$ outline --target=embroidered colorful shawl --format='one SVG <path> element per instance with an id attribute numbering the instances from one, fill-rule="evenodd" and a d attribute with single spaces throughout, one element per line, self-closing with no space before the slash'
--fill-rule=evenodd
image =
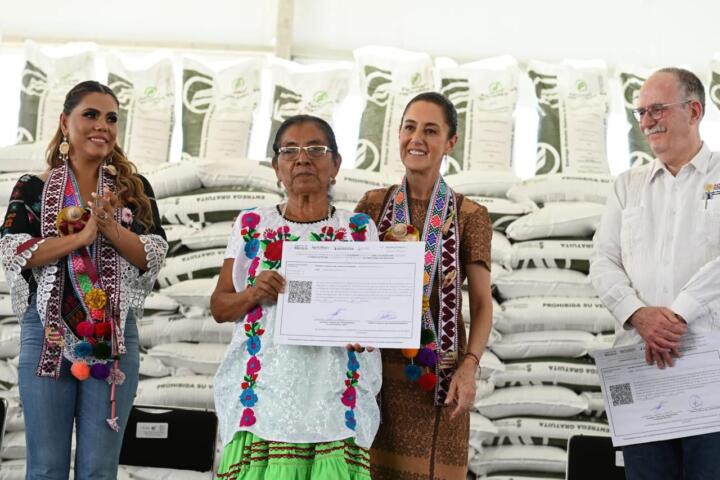
<path id="1" fill-rule="evenodd" d="M 439 302 L 439 314 L 437 320 L 432 318 L 429 309 L 423 316 L 423 329 L 430 329 L 435 333 L 437 353 L 439 361 L 435 363 L 435 370 L 438 380 L 435 386 L 435 405 L 443 405 L 448 392 L 453 373 L 455 369 L 458 352 L 458 323 L 460 316 L 460 308 L 459 299 L 461 295 L 459 268 L 459 251 L 457 201 L 454 191 L 447 185 L 442 176 L 439 176 L 433 189 L 425 220 L 421 239 L 425 244 L 424 296 L 430 299 L 435 278 L 439 276 L 441 280 L 438 290 Z M 393 192 L 384 208 L 378 229 L 381 240 L 391 226 L 398 223 L 411 223 L 408 202 L 407 177 Z"/>
<path id="2" fill-rule="evenodd" d="M 126 352 L 120 318 L 120 284 L 121 280 L 119 255 L 110 242 L 103 235 L 98 235 L 92 254 L 98 277 L 102 278 L 103 288 L 107 295 L 107 303 L 105 309 L 106 318 L 113 323 L 112 356 L 121 355 Z M 59 212 L 65 206 L 75 205 L 76 200 L 67 196 L 70 177 L 68 167 L 64 165 L 51 170 L 43 190 L 41 213 L 41 233 L 43 238 L 59 236 L 56 223 Z M 45 331 L 60 332 L 63 337 L 67 327 L 62 317 L 62 304 L 67 262 L 62 260 L 57 262 L 55 276 L 52 286 L 53 294 L 48 301 L 44 323 Z M 60 343 L 50 343 L 45 337 L 37 371 L 38 376 L 58 378 L 63 354 L 63 347 L 70 351 L 74 346 Z M 106 173 L 104 168 L 100 168 L 97 192 L 100 196 L 105 187 L 114 190 L 114 178 Z M 121 210 L 119 209 L 114 213 L 116 221 L 121 222 Z M 88 363 L 93 363 L 93 358 L 87 358 Z"/>

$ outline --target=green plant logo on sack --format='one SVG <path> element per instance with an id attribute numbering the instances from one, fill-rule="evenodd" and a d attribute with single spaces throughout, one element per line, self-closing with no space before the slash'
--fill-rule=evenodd
<path id="1" fill-rule="evenodd" d="M 240 76 L 233 81 L 232 85 L 232 89 L 234 93 L 242 93 L 245 89 L 245 81 L 244 77 Z"/>
<path id="2" fill-rule="evenodd" d="M 327 91 L 321 90 L 311 95 L 311 100 L 307 103 L 306 108 L 309 113 L 314 113 L 325 108 L 330 101 L 330 96 Z"/>
<path id="3" fill-rule="evenodd" d="M 313 102 L 314 102 L 320 105 L 327 103 L 329 100 L 329 96 L 327 92 L 325 91 L 317 91 L 313 96 Z"/>
<path id="4" fill-rule="evenodd" d="M 143 93 L 143 96 L 147 98 L 153 98 L 157 95 L 158 91 L 157 87 L 153 86 L 150 86 L 146 87 Z"/>
<path id="5" fill-rule="evenodd" d="M 420 72 L 416 72 L 411 76 L 410 83 L 412 87 L 416 87 L 420 86 L 423 80 Z"/>
<path id="6" fill-rule="evenodd" d="M 588 85 L 586 81 L 581 79 L 576 81 L 576 91 L 579 93 L 586 93 L 588 90 Z"/>
<path id="7" fill-rule="evenodd" d="M 492 95 L 496 95 L 501 93 L 504 91 L 504 87 L 500 81 L 495 81 L 489 84 L 489 93 Z"/>
<path id="8" fill-rule="evenodd" d="M 147 108 L 148 105 L 159 104 L 168 96 L 166 95 L 162 95 L 159 90 L 157 86 L 151 85 L 144 88 L 142 96 L 136 101 L 138 105 Z"/>

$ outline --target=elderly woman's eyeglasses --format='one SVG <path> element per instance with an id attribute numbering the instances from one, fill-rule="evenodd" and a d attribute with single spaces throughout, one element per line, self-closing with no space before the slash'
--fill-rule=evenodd
<path id="1" fill-rule="evenodd" d="M 294 160 L 298 158 L 302 150 L 304 150 L 308 158 L 313 159 L 318 159 L 333 151 L 330 147 L 318 145 L 303 146 L 305 147 L 295 146 L 290 146 L 280 147 L 278 150 L 278 154 L 281 159 L 288 160 Z"/>
<path id="2" fill-rule="evenodd" d="M 663 116 L 666 110 L 673 106 L 680 105 L 684 105 L 689 103 L 693 100 L 690 99 L 679 102 L 662 104 L 653 104 L 646 108 L 636 108 L 632 110 L 633 115 L 638 122 L 640 122 L 646 113 L 650 115 L 653 120 L 660 120 Z"/>

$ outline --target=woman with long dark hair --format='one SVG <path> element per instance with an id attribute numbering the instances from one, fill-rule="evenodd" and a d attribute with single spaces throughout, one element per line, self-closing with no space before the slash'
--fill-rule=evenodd
<path id="1" fill-rule="evenodd" d="M 118 100 L 112 90 L 96 81 L 85 81 L 72 88 L 67 94 L 56 133 L 47 150 L 48 170 L 39 175 L 23 175 L 14 187 L 2 229 L 0 256 L 11 292 L 14 310 L 21 323 L 21 345 L 18 369 L 20 396 L 25 417 L 28 479 L 67 479 L 69 474 L 72 430 L 76 430 L 75 478 L 115 479 L 123 434 L 138 383 L 139 349 L 136 319 L 142 312 L 144 300 L 154 283 L 165 256 L 167 245 L 151 187 L 117 145 Z"/>

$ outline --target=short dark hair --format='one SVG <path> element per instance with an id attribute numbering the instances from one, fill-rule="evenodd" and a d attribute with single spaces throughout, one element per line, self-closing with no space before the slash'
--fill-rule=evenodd
<path id="1" fill-rule="evenodd" d="M 692 72 L 683 68 L 673 67 L 667 67 L 659 70 L 655 73 L 667 73 L 675 76 L 684 92 L 686 98 L 696 100 L 702 105 L 702 113 L 704 116 L 705 108 L 705 94 L 704 87 L 701 80 Z"/>
<path id="2" fill-rule="evenodd" d="M 307 123 L 313 123 L 321 129 L 325 135 L 329 146 L 332 151 L 332 158 L 335 163 L 340 158 L 336 138 L 332 128 L 324 119 L 311 115 L 302 114 L 289 117 L 283 121 L 276 131 L 272 147 L 274 154 L 272 160 L 273 164 L 277 162 L 281 140 L 286 130 L 292 126 Z"/>
<path id="3" fill-rule="evenodd" d="M 458 122 L 456 109 L 450 100 L 443 95 L 437 92 L 425 92 L 417 95 L 407 104 L 403 112 L 402 118 L 403 120 L 410 106 L 414 103 L 422 101 L 432 103 L 438 106 L 442 109 L 446 122 L 449 128 L 448 138 L 451 138 L 456 135 Z"/>

